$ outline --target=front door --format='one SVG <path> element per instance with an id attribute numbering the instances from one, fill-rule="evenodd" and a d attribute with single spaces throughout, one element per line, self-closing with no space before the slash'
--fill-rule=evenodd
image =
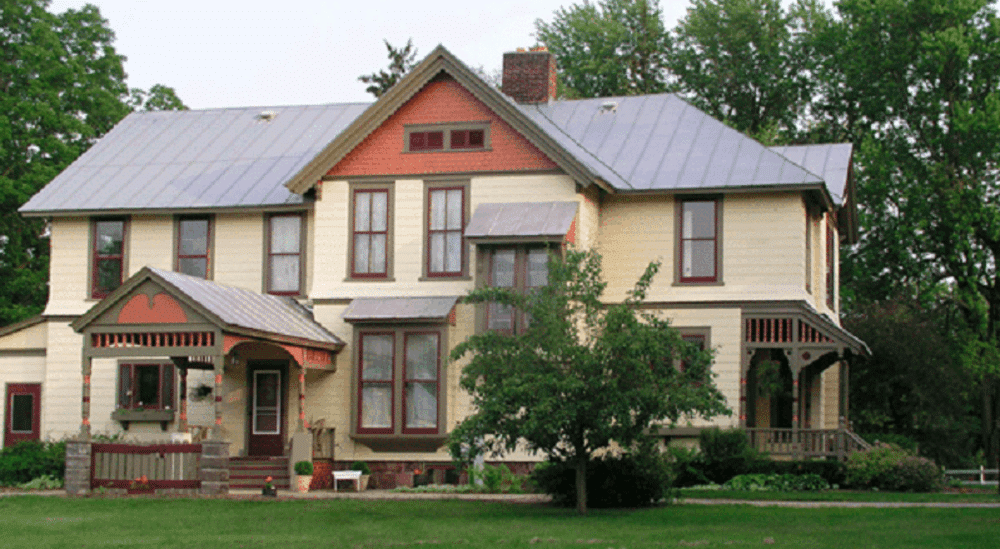
<path id="1" fill-rule="evenodd" d="M 280 456 L 284 454 L 284 425 L 285 421 L 284 382 L 287 365 L 283 363 L 251 363 L 248 367 L 249 400 L 250 412 L 249 418 L 248 455 L 265 456 Z"/>
<path id="2" fill-rule="evenodd" d="M 40 440 L 40 384 L 19 384 L 11 383 L 7 385 L 5 407 L 6 411 L 4 422 L 4 447 L 10 447 L 19 442 L 27 440 Z"/>

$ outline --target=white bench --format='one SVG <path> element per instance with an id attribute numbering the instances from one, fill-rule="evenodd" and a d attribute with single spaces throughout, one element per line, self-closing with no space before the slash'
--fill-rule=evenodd
<path id="1" fill-rule="evenodd" d="M 334 491 L 337 491 L 337 481 L 342 480 L 350 480 L 355 483 L 356 491 L 360 491 L 360 483 L 361 471 L 351 470 L 345 471 L 332 471 Z"/>

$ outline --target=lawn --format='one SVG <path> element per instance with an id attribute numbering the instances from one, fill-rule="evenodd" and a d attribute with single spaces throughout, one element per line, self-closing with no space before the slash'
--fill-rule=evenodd
<path id="1" fill-rule="evenodd" d="M 931 493 L 909 493 L 841 490 L 810 492 L 767 492 L 715 490 L 681 489 L 680 493 L 683 498 L 705 499 L 714 499 L 804 501 L 876 502 L 949 503 L 1000 503 L 1000 496 L 995 488 L 990 489 L 968 489 L 963 492 Z"/>
<path id="2" fill-rule="evenodd" d="M 640 510 L 594 511 L 582 518 L 570 510 L 535 505 L 454 501 L 288 500 L 270 501 L 203 499 L 110 498 L 72 499 L 53 497 L 19 496 L 0 499 L 0 545 L 7 547 L 277 547 L 284 549 L 299 547 L 465 547 L 616 548 L 712 547 L 855 547 L 878 548 L 926 547 L 975 548 L 994 546 L 1000 526 L 997 509 L 805 509 L 761 508 L 733 505 L 708 506 L 682 505 Z"/>

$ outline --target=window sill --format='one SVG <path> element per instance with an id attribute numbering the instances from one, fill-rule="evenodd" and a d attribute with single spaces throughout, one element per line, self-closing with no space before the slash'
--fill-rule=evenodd
<path id="1" fill-rule="evenodd" d="M 420 154 L 443 153 L 459 153 L 482 152 L 492 152 L 492 147 L 484 147 L 482 148 L 456 148 L 425 150 L 411 150 L 405 149 L 401 151 L 401 154 Z"/>
<path id="2" fill-rule="evenodd" d="M 116 409 L 111 415 L 112 420 L 118 421 L 122 423 L 124 429 L 127 430 L 130 422 L 160 422 L 163 431 L 167 431 L 167 425 L 174 420 L 175 411 L 171 409 L 163 410 L 154 409 L 150 410 Z"/>
<path id="3" fill-rule="evenodd" d="M 448 438 L 446 434 L 419 435 L 405 434 L 363 434 L 351 433 L 351 439 L 368 447 L 375 452 L 435 452 L 444 445 Z"/>
<path id="4" fill-rule="evenodd" d="M 347 282 L 371 282 L 376 283 L 395 282 L 395 277 L 354 277 L 348 276 L 342 281 Z"/>
<path id="5" fill-rule="evenodd" d="M 424 282 L 428 282 L 439 281 L 443 282 L 456 281 L 471 281 L 472 277 L 468 275 L 452 275 L 424 276 L 419 277 L 417 281 Z"/>
<path id="6" fill-rule="evenodd" d="M 716 286 L 725 286 L 724 282 L 684 282 L 676 281 L 671 285 L 674 287 L 686 287 L 705 286 L 709 287 Z"/>

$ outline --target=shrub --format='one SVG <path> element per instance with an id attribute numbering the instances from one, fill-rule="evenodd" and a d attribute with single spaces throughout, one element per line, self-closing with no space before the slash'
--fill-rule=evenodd
<path id="1" fill-rule="evenodd" d="M 619 507 L 643 507 L 655 504 L 667 496 L 671 480 L 670 467 L 665 457 L 650 449 L 632 451 L 618 456 L 607 455 L 599 459 L 593 459 L 587 464 L 587 483 L 588 507 L 598 508 Z M 535 467 L 532 477 L 542 491 L 552 496 L 554 503 L 565 506 L 574 506 L 576 501 L 575 468 L 571 462 L 551 461 Z"/>
<path id="2" fill-rule="evenodd" d="M 482 491 L 489 493 L 519 493 L 523 492 L 523 485 L 526 478 L 513 474 L 507 466 L 503 464 L 497 465 L 484 464 L 481 470 L 469 469 L 470 484 L 476 485 L 478 480 L 482 480 Z"/>
<path id="3" fill-rule="evenodd" d="M 355 461 L 350 465 L 350 470 L 359 471 L 364 475 L 370 475 L 371 471 L 369 467 L 366 462 L 362 461 Z"/>
<path id="4" fill-rule="evenodd" d="M 0 451 L 0 484 L 7 485 L 16 485 L 29 482 L 33 479 L 46 475 L 59 479 L 63 479 L 65 475 L 65 442 L 54 442 L 24 441 Z"/>
<path id="5" fill-rule="evenodd" d="M 704 466 L 703 473 L 707 479 L 720 484 L 738 475 L 749 473 L 758 462 L 762 461 L 762 455 L 750 446 L 746 433 L 741 429 L 726 429 L 713 428 L 701 430 L 699 441 Z"/>
<path id="6" fill-rule="evenodd" d="M 846 463 L 834 460 L 774 461 L 766 459 L 762 459 L 750 464 L 749 473 L 760 474 L 784 474 L 803 475 L 810 474 L 819 476 L 831 485 L 844 485 L 846 477 Z"/>
<path id="7" fill-rule="evenodd" d="M 61 489 L 64 484 L 63 479 L 57 478 L 50 475 L 43 475 L 32 480 L 18 485 L 19 488 L 27 490 L 46 490 Z"/>
<path id="8" fill-rule="evenodd" d="M 852 486 L 860 488 L 874 488 L 893 491 L 929 491 L 936 490 L 943 486 L 943 477 L 941 469 L 929 459 L 917 457 L 896 445 L 880 443 L 871 449 L 853 454 L 849 457 L 847 465 L 847 482 Z"/>
<path id="9" fill-rule="evenodd" d="M 815 474 L 749 474 L 736 476 L 724 484 L 722 488 L 728 490 L 755 491 L 779 491 L 783 492 L 796 491 L 817 491 L 830 489 L 830 484 L 820 476 Z"/>
<path id="10" fill-rule="evenodd" d="M 894 433 L 864 433 L 859 435 L 870 444 L 874 444 L 878 442 L 895 445 L 903 449 L 911 452 L 915 454 L 918 450 L 917 442 L 913 439 L 905 435 Z"/>
<path id="11" fill-rule="evenodd" d="M 666 458 L 669 464 L 674 487 L 687 487 L 708 484 L 708 480 L 704 473 L 704 461 L 700 452 L 694 448 L 670 446 L 666 450 Z"/>
<path id="12" fill-rule="evenodd" d="M 305 476 L 309 476 L 313 474 L 314 468 L 311 461 L 302 460 L 304 461 L 299 461 L 294 464 L 294 470 L 297 475 Z"/>

